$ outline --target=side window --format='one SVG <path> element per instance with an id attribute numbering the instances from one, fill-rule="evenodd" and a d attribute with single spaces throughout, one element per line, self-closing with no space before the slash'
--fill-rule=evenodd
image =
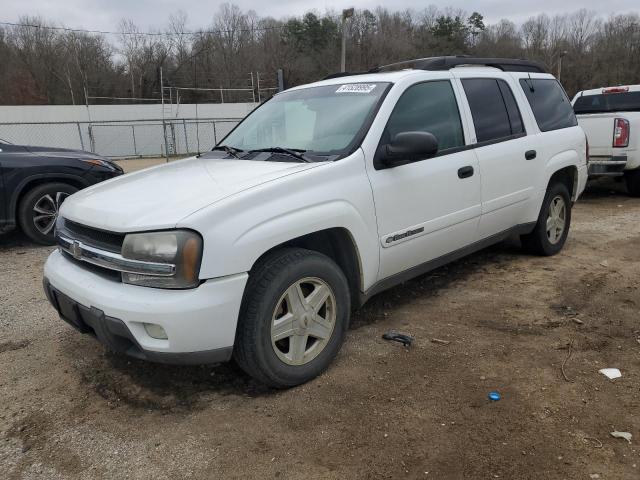
<path id="1" fill-rule="evenodd" d="M 470 106 L 478 143 L 501 139 L 523 133 L 524 129 L 520 113 L 517 104 L 509 87 L 503 80 L 483 78 L 481 79 L 463 79 L 462 83 Z"/>
<path id="2" fill-rule="evenodd" d="M 520 80 L 520 84 L 529 102 L 540 130 L 544 132 L 549 131 L 572 127 L 577 125 L 577 120 L 568 97 L 559 83 L 554 79 L 538 79 L 524 78 Z"/>
<path id="3" fill-rule="evenodd" d="M 440 151 L 462 146 L 464 145 L 464 136 L 459 112 L 453 88 L 448 80 L 421 83 L 411 86 L 404 92 L 398 101 L 390 117 L 384 132 L 381 143 L 389 143 L 396 134 L 409 131 L 423 131 L 432 133 L 437 139 Z"/>
<path id="4" fill-rule="evenodd" d="M 514 135 L 520 134 L 525 132 L 523 123 L 519 108 L 515 99 L 512 91 L 508 84 L 503 80 L 498 80 L 498 84 L 507 110 L 511 126 L 511 134 Z"/>

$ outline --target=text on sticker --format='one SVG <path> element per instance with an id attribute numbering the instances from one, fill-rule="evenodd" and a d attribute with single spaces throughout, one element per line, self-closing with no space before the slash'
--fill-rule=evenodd
<path id="1" fill-rule="evenodd" d="M 362 93 L 367 94 L 372 92 L 376 88 L 376 84 L 346 84 L 340 86 L 336 91 L 336 93 Z"/>

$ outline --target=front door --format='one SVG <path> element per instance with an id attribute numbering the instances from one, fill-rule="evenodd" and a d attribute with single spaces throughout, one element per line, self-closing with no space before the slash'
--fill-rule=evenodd
<path id="1" fill-rule="evenodd" d="M 374 161 L 374 165 L 369 164 L 369 175 L 373 190 L 381 247 L 379 281 L 467 246 L 476 240 L 478 223 L 481 212 L 481 188 L 477 157 L 473 151 L 465 149 L 465 138 L 458 101 L 451 82 L 447 79 L 419 83 L 408 87 L 399 99 L 389 119 L 381 139 L 378 151 L 391 141 L 399 132 L 422 131 L 433 133 L 438 141 L 438 154 L 433 157 L 388 169 Z"/>

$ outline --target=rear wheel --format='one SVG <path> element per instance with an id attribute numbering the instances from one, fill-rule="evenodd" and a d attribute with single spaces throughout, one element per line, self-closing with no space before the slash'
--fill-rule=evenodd
<path id="1" fill-rule="evenodd" d="M 326 369 L 338 353 L 345 335 L 350 315 L 350 299 L 348 283 L 341 269 L 329 257 L 313 251 L 295 248 L 282 250 L 268 256 L 251 271 L 239 320 L 234 356 L 237 362 L 249 375 L 270 386 L 278 388 L 287 388 L 309 381 Z"/>
<path id="2" fill-rule="evenodd" d="M 25 194 L 20 203 L 18 210 L 18 221 L 23 232 L 33 241 L 45 245 L 52 245 L 55 243 L 54 234 L 54 229 L 60 207 L 66 198 L 77 191 L 77 188 L 67 184 L 61 183 L 50 183 L 37 186 Z"/>
<path id="3" fill-rule="evenodd" d="M 628 193 L 634 197 L 640 197 L 640 169 L 635 170 L 627 171 L 625 173 L 625 179 Z"/>
<path id="4" fill-rule="evenodd" d="M 569 192 L 566 185 L 560 181 L 550 185 L 546 192 L 542 207 L 535 227 L 532 233 L 521 237 L 523 245 L 526 249 L 538 255 L 549 256 L 557 254 L 563 248 L 569 231 L 571 220 L 571 200 Z"/>

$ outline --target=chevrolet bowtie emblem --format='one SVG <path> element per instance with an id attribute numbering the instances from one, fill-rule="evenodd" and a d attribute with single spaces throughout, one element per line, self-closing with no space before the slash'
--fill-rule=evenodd
<path id="1" fill-rule="evenodd" d="M 78 241 L 73 241 L 72 245 L 70 247 L 70 252 L 73 256 L 76 259 L 80 260 L 82 256 L 83 249 L 82 248 L 82 244 Z"/>

